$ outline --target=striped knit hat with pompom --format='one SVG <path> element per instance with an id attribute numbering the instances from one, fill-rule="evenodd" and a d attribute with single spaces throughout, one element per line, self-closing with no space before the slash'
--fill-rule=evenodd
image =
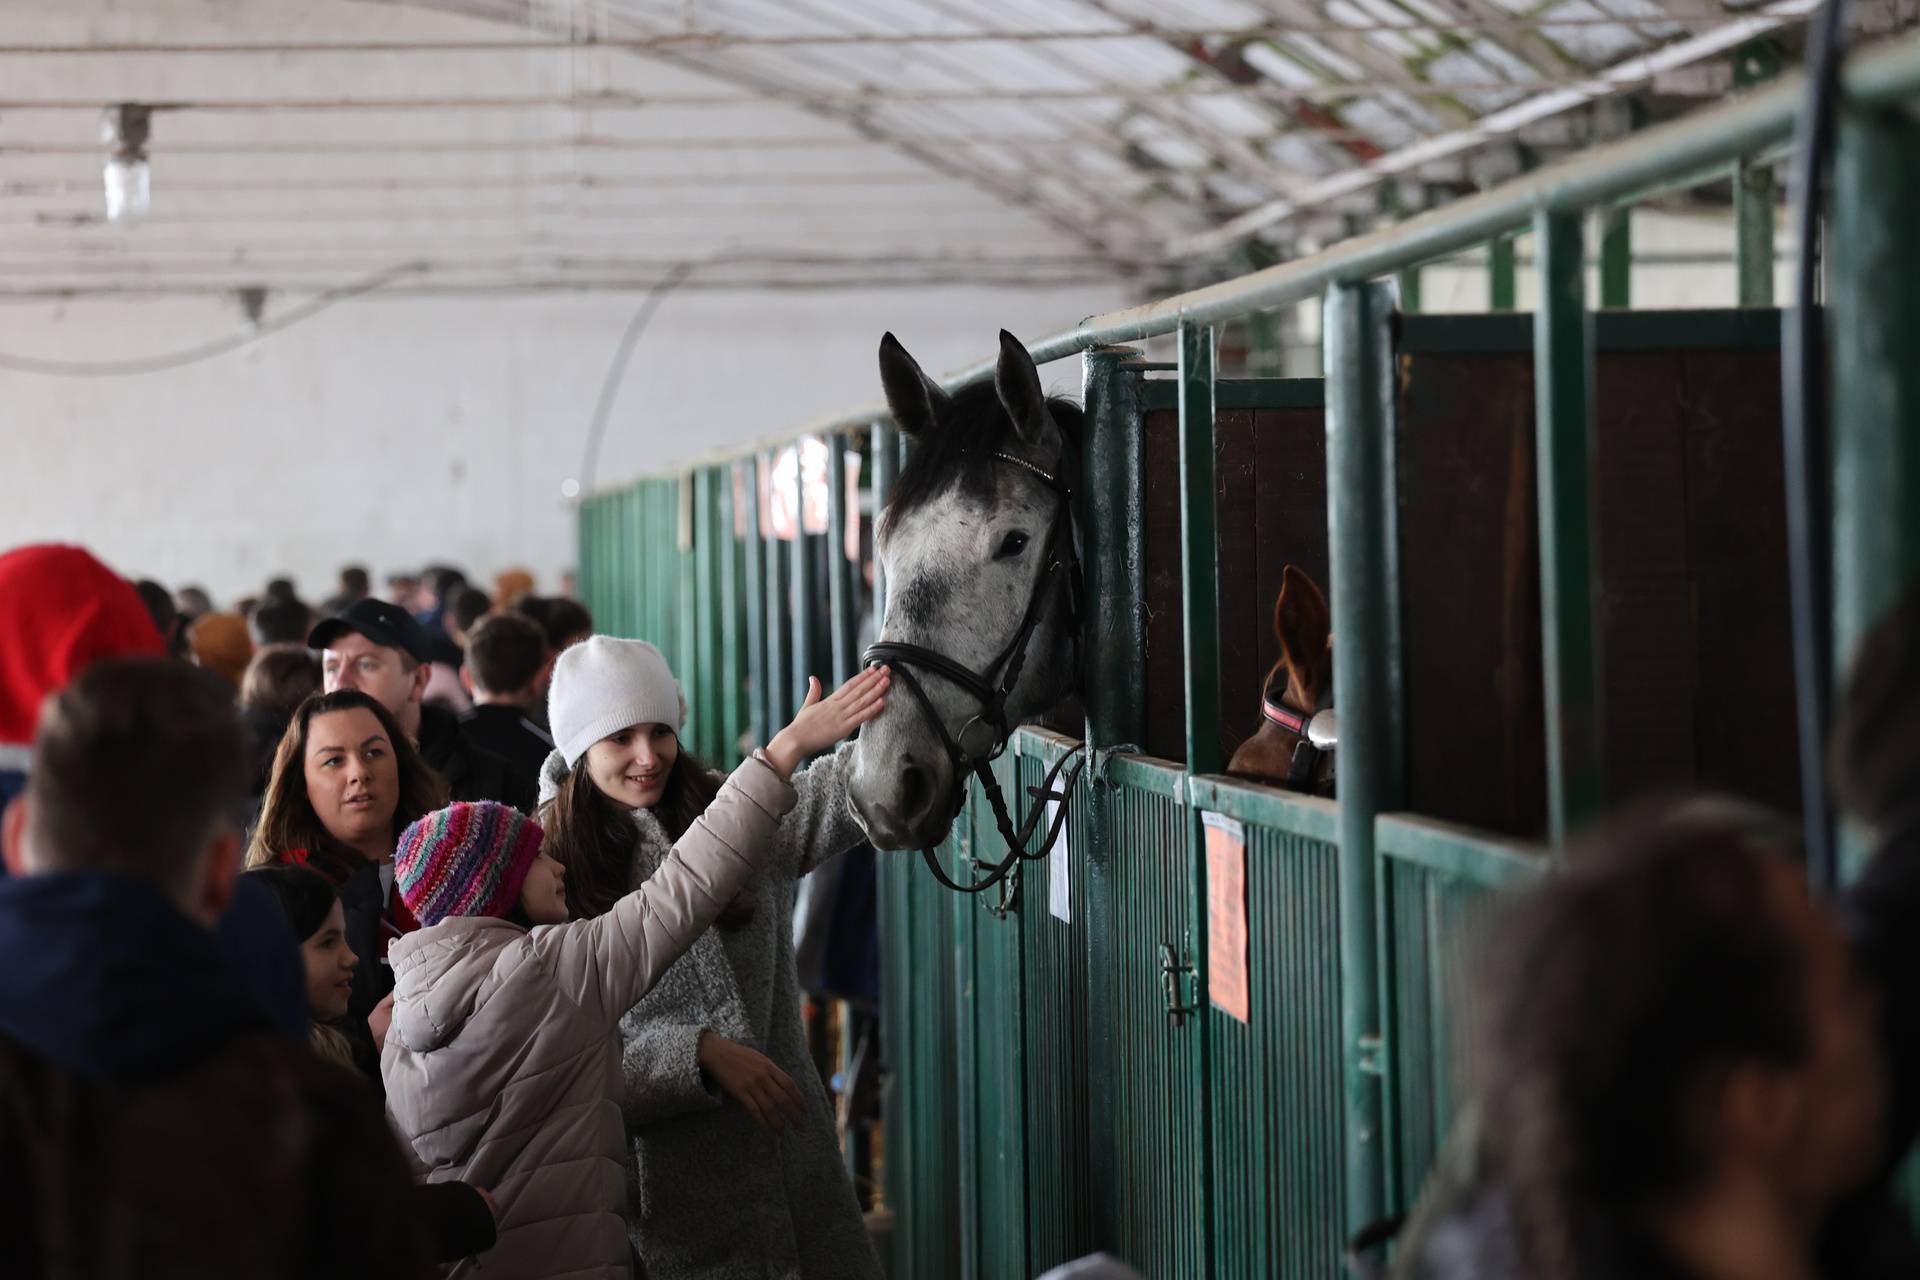
<path id="1" fill-rule="evenodd" d="M 407 908 L 424 928 L 452 916 L 504 916 L 516 906 L 523 883 L 540 851 L 543 828 L 510 807 L 489 801 L 453 803 L 414 822 L 402 834 L 394 857 L 395 883 Z"/>

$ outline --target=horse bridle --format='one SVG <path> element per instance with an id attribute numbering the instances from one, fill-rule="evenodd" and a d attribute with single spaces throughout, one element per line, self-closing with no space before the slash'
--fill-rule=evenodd
<path id="1" fill-rule="evenodd" d="M 1046 858 L 1066 817 L 1065 800 L 1071 795 L 1084 762 L 1084 747 L 1077 747 L 1057 760 L 1040 785 L 1026 789 L 1035 802 L 1024 822 L 1015 828 L 991 765 L 1004 751 L 1013 732 L 1005 707 L 1021 676 L 1031 638 L 1038 627 L 1055 583 L 1066 573 L 1067 629 L 1073 643 L 1076 688 L 1080 664 L 1081 576 L 1074 529 L 1072 490 L 1060 477 L 1027 460 L 1005 452 L 993 452 L 992 460 L 1026 471 L 1044 481 L 1058 499 L 1038 573 L 1017 631 L 995 660 L 980 674 L 933 649 L 914 644 L 883 641 L 872 645 L 862 654 L 865 667 L 885 664 L 906 687 L 938 735 L 954 771 L 946 821 L 950 825 L 965 804 L 967 773 L 979 778 L 1009 852 L 1005 860 L 989 865 L 986 877 L 963 885 L 945 873 L 933 848 L 922 849 L 924 861 L 941 884 L 960 893 L 980 893 L 1004 881 L 1020 862 Z M 975 699 L 980 709 L 953 735 L 922 685 L 922 674 L 940 677 Z M 1026 848 L 1054 799 L 1062 801 L 1035 853 Z M 1079 760 L 1061 783 L 1063 769 L 1078 756 Z"/>

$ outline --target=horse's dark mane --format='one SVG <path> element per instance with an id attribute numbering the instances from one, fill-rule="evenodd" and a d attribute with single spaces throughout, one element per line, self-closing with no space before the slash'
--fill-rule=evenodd
<path id="1" fill-rule="evenodd" d="M 881 521 L 881 529 L 956 485 L 984 500 L 994 493 L 992 452 L 1006 448 L 1014 427 L 991 382 L 966 387 L 951 398 L 930 438 L 912 440 L 908 459 L 894 485 Z M 1081 407 L 1064 398 L 1049 397 L 1047 406 L 1065 436 L 1069 471 L 1077 471 L 1084 419 Z M 1077 484 L 1077 473 L 1065 477 L 1069 484 Z"/>

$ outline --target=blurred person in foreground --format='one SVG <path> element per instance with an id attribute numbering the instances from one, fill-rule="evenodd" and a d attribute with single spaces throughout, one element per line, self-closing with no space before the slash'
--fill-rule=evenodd
<path id="1" fill-rule="evenodd" d="M 214 932 L 236 889 L 241 838 L 229 815 L 245 797 L 248 758 L 231 691 L 213 674 L 169 659 L 140 658 L 97 661 L 49 702 L 39 730 L 35 771 L 0 825 L 8 878 L 0 889 L 0 1100 L 0 1251 L 13 1275 L 418 1276 L 429 1251 L 406 1162 L 373 1098 L 354 1074 L 319 1060 L 303 1040 L 275 1026 L 244 986 Z"/>

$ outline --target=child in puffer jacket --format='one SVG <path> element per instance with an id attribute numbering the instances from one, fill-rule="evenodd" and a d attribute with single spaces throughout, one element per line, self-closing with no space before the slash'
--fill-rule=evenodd
<path id="1" fill-rule="evenodd" d="M 761 868 L 780 819 L 796 802 L 789 778 L 798 762 L 847 736 L 883 708 L 888 682 L 884 669 L 871 669 L 822 701 L 817 680 L 795 721 L 741 766 L 651 879 L 601 916 L 569 923 L 562 866 L 541 852 L 542 829 L 512 809 L 491 802 L 456 804 L 422 818 L 404 832 L 395 857 L 396 888 L 423 927 L 392 945 L 396 1002 L 381 1061 L 390 1115 L 428 1181 L 462 1180 L 493 1189 L 500 1234 L 495 1248 L 454 1268 L 453 1275 L 629 1277 L 633 1260 L 624 1213 L 626 1156 L 616 1024 Z"/>

